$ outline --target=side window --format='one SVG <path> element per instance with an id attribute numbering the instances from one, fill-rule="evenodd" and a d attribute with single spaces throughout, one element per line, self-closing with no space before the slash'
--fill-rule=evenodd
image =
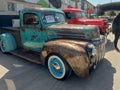
<path id="1" fill-rule="evenodd" d="M 67 19 L 74 19 L 74 14 L 71 12 L 65 12 L 65 15 Z"/>
<path id="2" fill-rule="evenodd" d="M 76 16 L 77 18 L 81 18 L 82 16 L 83 15 L 79 12 L 76 12 Z"/>
<path id="3" fill-rule="evenodd" d="M 39 19 L 37 15 L 32 13 L 25 13 L 23 17 L 23 21 L 24 25 L 38 25 L 39 23 Z"/>

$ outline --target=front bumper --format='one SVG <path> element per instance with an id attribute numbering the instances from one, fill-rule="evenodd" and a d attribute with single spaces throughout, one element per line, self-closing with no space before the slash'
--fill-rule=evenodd
<path id="1" fill-rule="evenodd" d="M 89 57 L 90 61 L 90 68 L 93 68 L 94 66 L 94 70 L 95 69 L 99 61 L 103 59 L 105 55 L 105 39 L 106 39 L 104 35 L 101 35 L 100 38 L 100 40 L 96 41 L 93 42 L 94 46 L 95 44 L 96 50 L 96 55 L 92 56 L 91 57 L 90 59 Z"/>

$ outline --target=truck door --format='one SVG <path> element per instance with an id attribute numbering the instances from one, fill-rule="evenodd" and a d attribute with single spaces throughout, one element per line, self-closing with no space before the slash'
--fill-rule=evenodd
<path id="1" fill-rule="evenodd" d="M 26 48 L 34 50 L 39 50 L 43 47 L 44 43 L 44 40 L 42 36 L 43 32 L 42 33 L 41 28 L 40 19 L 38 13 L 24 13 L 22 17 L 24 19 L 22 21 L 24 22 L 20 24 L 22 24 L 21 27 L 21 37 L 22 43 L 24 48 Z"/>

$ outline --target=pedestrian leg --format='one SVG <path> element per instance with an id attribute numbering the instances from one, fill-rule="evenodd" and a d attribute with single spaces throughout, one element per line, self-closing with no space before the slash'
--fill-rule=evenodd
<path id="1" fill-rule="evenodd" d="M 117 46 L 118 41 L 119 37 L 119 34 L 115 34 L 114 45 L 114 46 L 116 50 L 116 51 L 120 52 L 120 51 Z"/>

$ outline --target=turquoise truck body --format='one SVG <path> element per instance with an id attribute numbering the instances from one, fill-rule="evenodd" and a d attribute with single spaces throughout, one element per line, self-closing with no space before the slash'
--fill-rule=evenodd
<path id="1" fill-rule="evenodd" d="M 20 12 L 20 28 L 0 28 L 0 41 L 1 51 L 4 53 L 12 53 L 12 54 L 23 58 L 30 61 L 44 65 L 47 65 L 48 69 L 53 77 L 60 80 L 63 80 L 69 77 L 72 71 L 76 74 L 81 77 L 84 77 L 88 75 L 91 68 L 95 68 L 98 62 L 104 57 L 105 53 L 105 40 L 104 36 L 101 36 L 98 27 L 93 25 L 81 25 L 67 24 L 66 21 L 64 13 L 60 10 L 56 9 L 44 8 L 41 8 L 37 9 L 25 9 L 21 11 Z"/>

